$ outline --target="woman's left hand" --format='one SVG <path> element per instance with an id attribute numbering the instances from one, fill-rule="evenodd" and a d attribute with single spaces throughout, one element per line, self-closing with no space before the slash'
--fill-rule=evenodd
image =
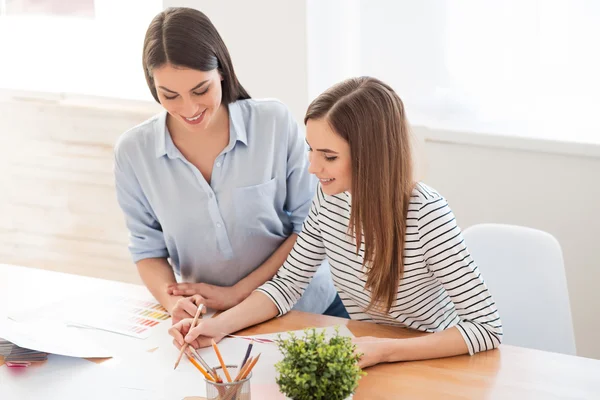
<path id="1" fill-rule="evenodd" d="M 358 354 L 362 354 L 358 364 L 360 368 L 366 368 L 386 361 L 386 355 L 389 351 L 390 342 L 395 339 L 364 336 L 366 337 L 357 337 L 353 339 L 353 343 L 357 346 L 355 352 Z"/>
<path id="2" fill-rule="evenodd" d="M 168 285 L 167 292 L 174 296 L 190 296 L 198 294 L 204 298 L 204 304 L 209 308 L 220 311 L 229 309 L 240 303 L 244 298 L 243 293 L 234 286 L 230 287 L 224 287 L 206 284 L 207 283 L 177 283 Z"/>

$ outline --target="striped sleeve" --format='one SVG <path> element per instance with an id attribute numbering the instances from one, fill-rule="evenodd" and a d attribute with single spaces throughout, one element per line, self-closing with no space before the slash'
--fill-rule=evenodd
<path id="1" fill-rule="evenodd" d="M 456 222 L 455 217 L 445 199 L 438 195 L 428 200 L 420 207 L 418 219 L 419 238 L 427 265 L 444 288 L 454 304 L 459 319 L 456 325 L 463 337 L 471 354 L 492 349 L 498 347 L 502 339 L 502 324 L 494 301 L 484 282 L 478 268 L 465 245 L 461 231 Z"/>
<path id="2" fill-rule="evenodd" d="M 279 311 L 279 316 L 288 312 L 301 297 L 326 256 L 325 250 L 318 222 L 318 218 L 320 206 L 324 200 L 323 193 L 319 185 L 313 200 L 310 211 L 302 226 L 302 230 L 295 244 L 283 265 L 272 279 L 256 289 L 269 297 L 275 304 Z"/>

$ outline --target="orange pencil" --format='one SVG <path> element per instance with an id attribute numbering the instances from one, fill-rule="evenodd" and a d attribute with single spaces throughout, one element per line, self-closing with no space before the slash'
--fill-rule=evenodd
<path id="1" fill-rule="evenodd" d="M 228 390 L 223 397 L 224 400 L 230 400 L 234 398 L 243 386 L 236 385 L 232 385 Z M 246 361 L 246 362 L 240 370 L 234 380 L 234 382 L 239 382 L 244 374 L 249 368 L 253 360 L 253 357 L 249 357 Z"/>
<path id="2" fill-rule="evenodd" d="M 246 362 L 242 368 L 239 372 L 234 381 L 235 382 L 241 381 L 246 378 L 256 364 L 260 356 L 260 353 L 256 358 L 250 357 L 246 360 Z M 228 390 L 223 397 L 224 400 L 230 400 L 236 397 L 242 386 L 237 386 L 231 386 Z"/>
<path id="3" fill-rule="evenodd" d="M 242 380 L 246 378 L 254 367 L 258 361 L 258 360 L 260 357 L 261 353 L 259 353 L 253 360 L 242 376 L 241 379 Z"/>
<path id="4" fill-rule="evenodd" d="M 188 358 L 195 367 L 203 374 L 206 379 L 214 382 L 215 381 L 212 376 L 209 375 L 199 364 L 196 360 L 191 357 L 188 356 Z"/>
<path id="5" fill-rule="evenodd" d="M 202 309 L 204 305 L 200 304 L 197 309 L 197 311 L 190 327 L 190 330 L 194 328 L 200 316 Z M 174 369 L 176 369 L 188 345 L 189 344 L 185 341 L 182 347 L 181 347 L 179 355 L 174 366 Z"/>
<path id="6" fill-rule="evenodd" d="M 236 382 L 240 380 L 243 375 L 245 371 L 251 363 L 253 359 L 253 357 L 249 357 L 247 361 L 246 359 L 246 362 L 238 372 L 237 376 L 235 377 L 234 382 Z"/>
<path id="7" fill-rule="evenodd" d="M 216 343 L 213 338 L 211 342 L 213 348 L 216 354 L 223 371 L 228 382 L 229 384 L 231 381 L 231 377 L 225 364 L 218 348 Z"/>

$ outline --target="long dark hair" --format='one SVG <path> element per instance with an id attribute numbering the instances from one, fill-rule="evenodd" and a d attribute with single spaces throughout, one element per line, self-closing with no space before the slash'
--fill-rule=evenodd
<path id="1" fill-rule="evenodd" d="M 200 11 L 190 8 L 177 7 L 166 9 L 154 17 L 147 30 L 143 47 L 143 67 L 148 86 L 155 100 L 160 103 L 155 86 L 152 71 L 168 63 L 177 66 L 203 71 L 210 71 L 218 68 L 222 78 L 222 104 L 228 104 L 238 100 L 251 98 L 248 93 L 239 82 L 235 74 L 229 53 L 220 35 L 208 17 Z"/>
<path id="2" fill-rule="evenodd" d="M 369 77 L 361 77 L 346 80 L 330 88 L 316 98 L 309 106 L 305 118 L 305 123 L 311 119 L 325 119 L 334 131 L 350 144 L 352 179 L 351 188 L 352 198 L 349 233 L 356 237 L 357 254 L 364 234 L 365 252 L 363 267 L 367 272 L 366 286 L 372 293 L 369 309 L 374 307 L 388 312 L 396 300 L 398 288 L 404 269 L 404 250 L 408 208 L 414 184 L 409 128 L 402 101 L 392 88 L 379 80 Z"/>

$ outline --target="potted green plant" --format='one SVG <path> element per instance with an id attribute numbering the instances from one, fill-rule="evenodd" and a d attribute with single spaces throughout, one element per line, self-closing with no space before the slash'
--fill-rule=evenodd
<path id="1" fill-rule="evenodd" d="M 359 355 L 355 353 L 355 347 L 350 337 L 340 336 L 337 328 L 334 336 L 327 340 L 323 329 L 319 332 L 314 328 L 305 330 L 303 338 L 291 333 L 288 339 L 282 339 L 280 335 L 276 342 L 283 356 L 282 360 L 275 364 L 278 375 L 276 381 L 281 392 L 291 400 L 317 400 L 321 399 L 334 400 L 340 400 L 351 399 L 357 387 L 360 377 L 366 374 L 358 366 Z"/>

